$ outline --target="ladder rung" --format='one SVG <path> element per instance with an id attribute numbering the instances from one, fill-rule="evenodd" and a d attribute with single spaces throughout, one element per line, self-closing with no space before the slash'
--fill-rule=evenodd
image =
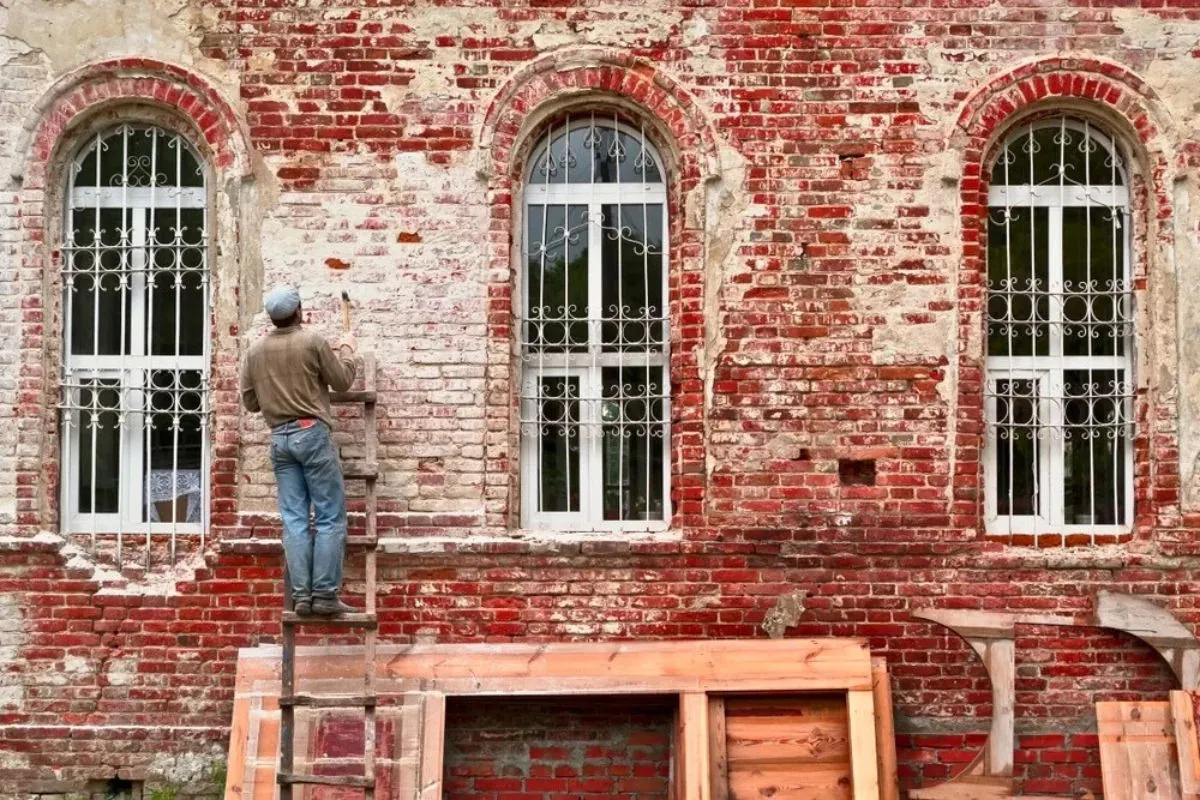
<path id="1" fill-rule="evenodd" d="M 334 392 L 330 394 L 330 402 L 334 404 L 376 403 L 376 392 L 372 390 L 352 390 L 344 392 Z"/>
<path id="2" fill-rule="evenodd" d="M 375 547 L 378 542 L 378 536 L 354 535 L 349 535 L 346 540 L 347 546 L 354 546 Z"/>
<path id="3" fill-rule="evenodd" d="M 373 461 L 352 460 L 343 463 L 343 474 L 345 478 L 364 479 L 373 479 L 378 477 L 378 463 Z"/>
<path id="4" fill-rule="evenodd" d="M 372 788 L 376 785 L 373 777 L 347 776 L 320 776 L 286 773 L 279 773 L 277 777 L 278 784 L 305 784 L 367 788 Z"/>
<path id="5" fill-rule="evenodd" d="M 350 613 L 333 616 L 314 615 L 301 617 L 292 612 L 284 612 L 282 616 L 282 624 L 305 625 L 322 625 L 348 627 L 375 628 L 377 624 L 376 616 L 372 614 L 360 613 Z"/>
<path id="6" fill-rule="evenodd" d="M 373 695 L 341 696 L 316 696 L 304 694 L 299 694 L 289 697 L 279 697 L 279 706 L 303 706 L 315 708 L 368 708 L 377 706 L 377 697 Z"/>

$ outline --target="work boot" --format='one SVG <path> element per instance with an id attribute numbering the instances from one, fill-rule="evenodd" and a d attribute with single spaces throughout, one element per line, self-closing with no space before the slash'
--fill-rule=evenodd
<path id="1" fill-rule="evenodd" d="M 349 613 L 361 613 L 360 610 L 343 602 L 335 596 L 331 598 L 320 597 L 312 599 L 312 613 L 316 615 L 325 616 L 331 616 Z"/>
<path id="2" fill-rule="evenodd" d="M 294 601 L 294 613 L 301 617 L 306 617 L 311 616 L 313 612 L 312 607 L 312 599 L 305 597 L 303 598 L 299 598 Z"/>

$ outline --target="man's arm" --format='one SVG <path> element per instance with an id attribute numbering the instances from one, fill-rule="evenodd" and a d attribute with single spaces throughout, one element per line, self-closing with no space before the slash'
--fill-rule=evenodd
<path id="1" fill-rule="evenodd" d="M 353 383 L 356 372 L 356 364 L 352 356 L 346 357 L 339 354 L 335 355 L 329 343 L 322 338 L 318 345 L 318 355 L 321 379 L 334 391 L 347 391 Z"/>
<path id="2" fill-rule="evenodd" d="M 257 412 L 262 411 L 250 377 L 249 366 L 249 358 L 248 354 L 242 366 L 240 381 L 243 407 L 248 411 L 253 412 Z"/>

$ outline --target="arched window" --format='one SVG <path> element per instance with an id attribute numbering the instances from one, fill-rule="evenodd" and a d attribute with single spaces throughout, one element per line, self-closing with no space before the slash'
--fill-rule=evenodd
<path id="1" fill-rule="evenodd" d="M 66 186 L 63 255 L 63 352 L 61 412 L 63 421 L 62 520 L 68 533 L 117 534 L 118 552 L 122 533 L 172 533 L 201 533 L 206 504 L 210 306 L 205 167 L 188 142 L 177 134 L 152 126 L 124 125 L 93 136 L 71 162 Z"/>
<path id="2" fill-rule="evenodd" d="M 667 196 L 664 166 L 643 132 L 609 115 L 590 114 L 565 119 L 549 129 L 532 152 L 524 192 L 524 238 L 519 329 L 521 358 L 522 490 L 524 525 L 572 530 L 653 526 L 669 519 L 669 406 L 667 280 Z"/>
<path id="3" fill-rule="evenodd" d="M 1087 121 L 1062 116 L 1026 123 L 1008 138 L 992 167 L 988 206 L 988 266 L 986 407 L 988 430 L 985 458 L 987 528 L 994 532 L 1122 532 L 1132 524 L 1133 487 L 1132 476 L 1134 307 L 1130 271 L 1130 196 L 1124 160 L 1114 142 Z"/>

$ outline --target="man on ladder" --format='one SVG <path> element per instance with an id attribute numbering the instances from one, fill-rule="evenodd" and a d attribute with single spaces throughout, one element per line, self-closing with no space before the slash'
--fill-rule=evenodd
<path id="1" fill-rule="evenodd" d="M 323 337 L 302 327 L 302 308 L 298 289 L 282 285 L 268 294 L 263 305 L 275 328 L 251 346 L 241 372 L 242 403 L 249 412 L 261 412 L 271 431 L 270 455 L 277 483 L 278 505 L 283 524 L 283 547 L 295 613 L 299 616 L 330 616 L 359 611 L 339 600 L 347 532 L 347 517 L 343 473 L 339 453 L 331 437 L 333 420 L 329 395 L 330 389 L 340 392 L 350 389 L 356 373 L 354 337 L 347 332 L 332 348 Z M 309 506 L 313 509 L 315 537 L 309 533 Z"/>

